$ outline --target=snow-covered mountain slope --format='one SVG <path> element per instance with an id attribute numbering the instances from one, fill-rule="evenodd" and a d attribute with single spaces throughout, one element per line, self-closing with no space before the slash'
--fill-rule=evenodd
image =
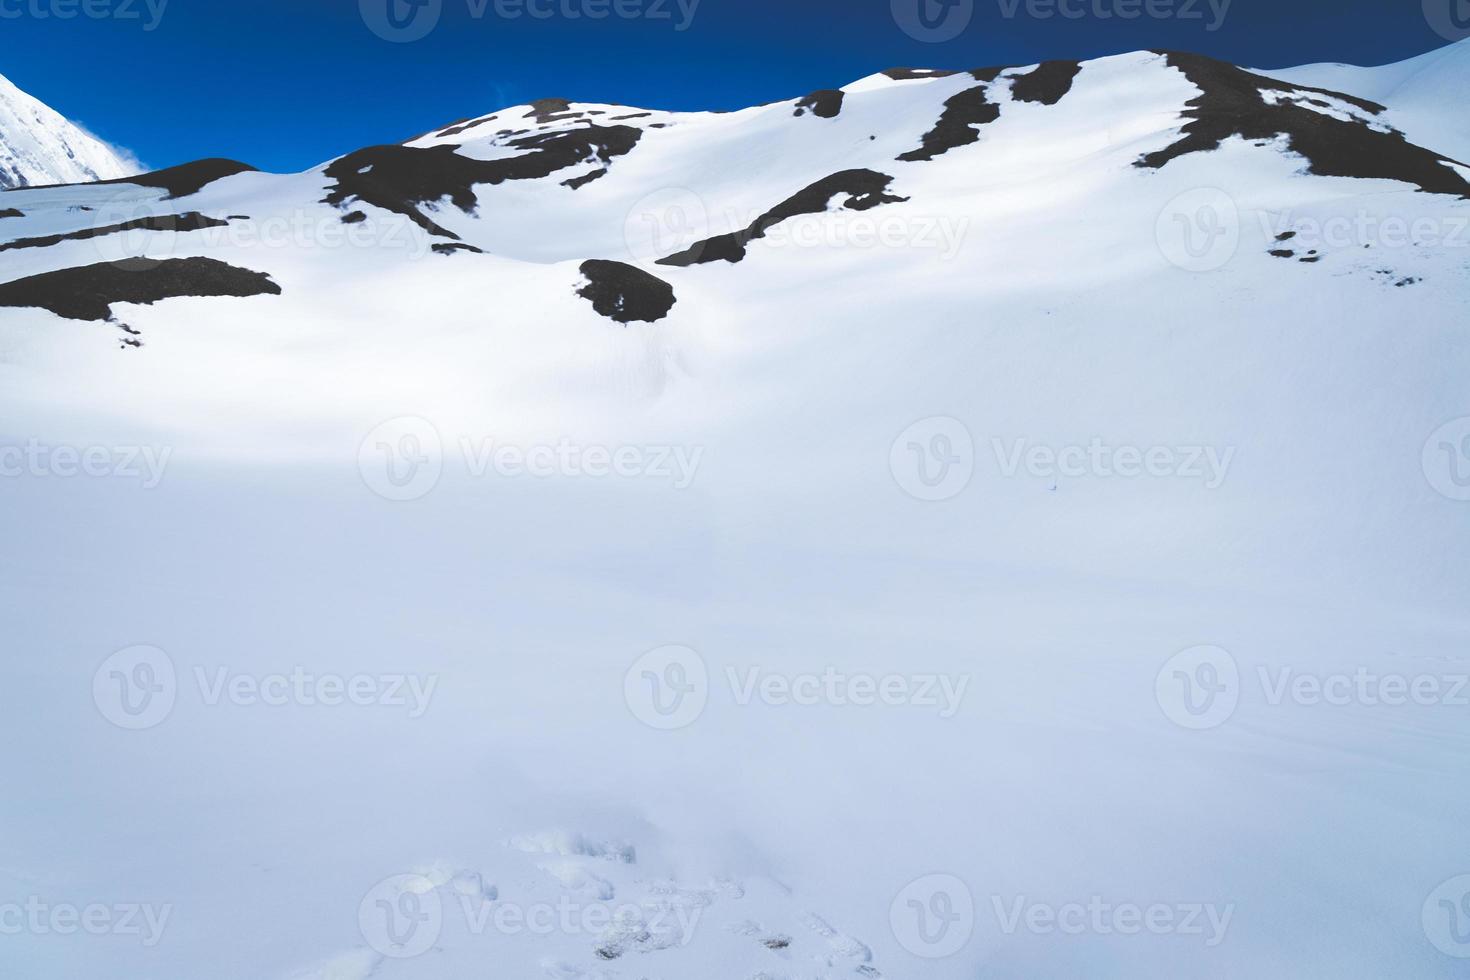
<path id="1" fill-rule="evenodd" d="M 1460 107 L 1470 73 L 1470 38 L 1405 61 L 1380 67 L 1362 67 L 1332 63 L 1261 72 L 1293 84 L 1313 86 L 1349 93 L 1387 106 L 1389 120 L 1413 139 L 1432 141 L 1442 151 L 1462 161 L 1470 157 L 1470 117 Z"/>
<path id="2" fill-rule="evenodd" d="M 137 166 L 112 147 L 92 136 L 51 108 L 19 89 L 0 75 L 0 189 L 51 184 L 86 182 L 132 176 L 138 172 Z"/>
<path id="3" fill-rule="evenodd" d="M 680 980 L 1453 976 L 1458 931 L 1439 917 L 1470 852 L 1467 712 L 1447 695 L 1468 668 L 1470 417 L 1470 170 L 1429 131 L 1403 136 L 1374 99 L 1288 84 L 1190 55 L 1143 52 L 1099 60 L 947 73 L 897 69 L 807 97 L 720 115 L 541 100 L 280 176 L 219 159 L 116 183 L 0 193 L 0 568 L 13 682 L 0 686 L 0 728 L 12 741 L 0 846 L 0 894 L 171 908 L 162 938 L 5 936 L 17 976 L 354 980 Z M 1362 676 L 1435 681 L 1438 701 L 1352 694 Z"/>

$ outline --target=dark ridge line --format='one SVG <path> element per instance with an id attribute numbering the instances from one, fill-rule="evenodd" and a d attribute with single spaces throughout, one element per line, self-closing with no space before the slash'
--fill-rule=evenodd
<path id="1" fill-rule="evenodd" d="M 546 123 L 560 119 L 581 116 L 580 112 L 571 112 L 571 104 L 568 100 L 557 98 L 535 100 L 528 104 L 531 111 L 525 114 L 524 118 L 531 118 L 540 123 Z"/>
<path id="2" fill-rule="evenodd" d="M 163 200 L 172 200 L 193 195 L 209 184 L 226 177 L 245 172 L 259 172 L 256 168 L 240 162 L 221 158 L 209 158 L 136 176 L 91 182 L 48 185 L 32 188 L 14 188 L 7 190 L 48 189 L 108 185 L 135 185 L 145 187 L 163 189 L 169 192 Z"/>
<path id="3" fill-rule="evenodd" d="M 854 169 L 835 173 L 805 188 L 761 216 L 746 229 L 704 240 L 683 251 L 658 260 L 659 265 L 683 267 L 723 260 L 732 263 L 738 263 L 746 257 L 746 246 L 753 240 L 761 238 L 774 226 L 793 217 L 825 212 L 833 198 L 845 194 L 848 198 L 840 205 L 847 210 L 863 211 L 888 203 L 900 203 L 909 199 L 888 194 L 887 189 L 893 177 L 867 169 Z"/>
<path id="4" fill-rule="evenodd" d="M 955 70 L 927 69 L 905 67 L 893 67 L 880 72 L 890 79 L 898 81 L 950 77 L 961 73 Z"/>
<path id="5" fill-rule="evenodd" d="M 496 121 L 499 115 L 492 115 L 487 117 L 463 119 L 451 124 L 446 128 L 434 134 L 435 138 L 446 138 L 458 135 L 471 129 Z M 414 142 L 424 137 L 420 136 L 408 142 Z"/>
<path id="6" fill-rule="evenodd" d="M 677 300 L 672 286 L 667 282 L 631 265 L 609 260 L 589 260 L 580 265 L 580 272 L 589 281 L 577 291 L 579 296 L 590 301 L 598 314 L 625 325 L 634 321 L 653 323 L 666 317 Z"/>
<path id="7" fill-rule="evenodd" d="M 654 114 L 651 112 L 641 112 L 632 114 L 610 117 L 610 121 L 624 121 L 650 117 Z"/>
<path id="8" fill-rule="evenodd" d="M 451 255 L 459 251 L 469 252 L 475 254 L 484 254 L 484 250 L 475 246 L 463 243 L 455 242 L 457 243 L 436 243 L 431 246 L 432 251 L 438 254 L 445 255 Z"/>
<path id="9" fill-rule="evenodd" d="M 986 125 L 998 120 L 1001 111 L 1000 106 L 989 101 L 987 95 L 988 86 L 1005 68 L 975 70 L 970 74 L 982 83 L 959 93 L 944 102 L 944 109 L 934 127 L 921 138 L 921 147 L 898 156 L 897 160 L 903 162 L 929 161 L 953 149 L 978 142 L 981 134 L 974 127 Z"/>
<path id="10" fill-rule="evenodd" d="M 20 211 L 16 209 L 0 209 L 0 219 L 24 217 L 24 214 Z"/>
<path id="11" fill-rule="evenodd" d="M 577 190 L 586 185 L 602 177 L 606 176 L 609 172 L 607 168 L 601 168 L 592 171 L 580 177 L 572 178 L 561 182 L 562 186 Z"/>
<path id="12" fill-rule="evenodd" d="M 344 224 L 354 224 L 364 222 L 368 216 L 364 212 L 355 210 L 341 216 L 340 221 Z"/>
<path id="13" fill-rule="evenodd" d="M 507 145 L 530 152 L 514 157 L 481 162 L 456 153 L 457 145 L 447 144 L 431 147 L 389 145 L 365 148 L 331 163 L 324 174 L 335 183 L 322 202 L 341 207 L 355 199 L 405 216 L 433 235 L 458 240 L 459 236 L 440 226 L 419 209 L 447 198 L 464 213 L 473 213 L 478 203 L 474 186 L 546 177 L 563 169 L 597 160 L 604 164 L 634 149 L 643 131 L 631 126 L 588 126 L 567 131 L 533 134 L 513 141 Z"/>
<path id="14" fill-rule="evenodd" d="M 1070 92 L 1075 79 L 1081 69 L 1081 63 L 1074 61 L 1048 61 L 1042 63 L 1034 70 L 1024 75 L 1012 77 L 1011 95 L 1015 100 L 1046 105 L 1055 105 Z"/>
<path id="15" fill-rule="evenodd" d="M 820 118 L 834 118 L 839 115 L 843 106 L 845 95 L 844 91 L 828 89 L 816 91 L 804 97 L 797 102 L 794 115 L 800 117 L 809 112 Z"/>
<path id="16" fill-rule="evenodd" d="M 1346 122 L 1291 103 L 1271 105 L 1262 96 L 1267 91 L 1296 95 L 1309 92 L 1344 100 L 1376 115 L 1387 110 L 1374 103 L 1325 90 L 1296 87 L 1202 56 L 1172 52 L 1158 52 L 1202 92 L 1187 104 L 1181 138 L 1169 147 L 1141 157 L 1134 166 L 1156 170 L 1185 155 L 1218 149 L 1225 140 L 1236 136 L 1249 140 L 1287 139 L 1291 151 L 1307 159 L 1309 173 L 1321 176 L 1394 180 L 1416 185 L 1421 192 L 1448 194 L 1470 199 L 1470 183 L 1449 165 L 1456 162 L 1410 142 L 1398 131 L 1382 133 L 1359 121 Z"/>
<path id="17" fill-rule="evenodd" d="M 206 217 L 198 212 L 189 212 L 181 215 L 150 216 L 117 224 L 86 229 L 74 232 L 14 240 L 0 245 L 0 252 L 18 249 L 49 247 L 68 241 L 86 240 L 136 230 L 163 231 L 181 233 L 228 226 L 228 221 Z"/>
<path id="18" fill-rule="evenodd" d="M 212 258 L 186 258 L 157 261 L 104 263 L 50 272 L 0 284 L 0 307 L 39 307 L 66 319 L 113 321 L 112 303 L 152 304 L 164 299 L 189 296 L 198 297 L 281 295 L 281 288 L 265 273 L 234 267 Z"/>

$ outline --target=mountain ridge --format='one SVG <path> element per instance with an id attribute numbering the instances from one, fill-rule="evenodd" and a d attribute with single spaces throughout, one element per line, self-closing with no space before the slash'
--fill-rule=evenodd
<path id="1" fill-rule="evenodd" d="M 140 168 L 122 153 L 89 133 L 46 104 L 25 92 L 0 74 L 0 189 L 129 177 L 135 175 Z"/>

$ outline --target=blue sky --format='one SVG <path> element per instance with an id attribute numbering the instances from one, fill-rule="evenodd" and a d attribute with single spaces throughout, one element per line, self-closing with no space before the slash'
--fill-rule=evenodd
<path id="1" fill-rule="evenodd" d="M 1179 47 L 1262 68 L 1329 60 L 1381 65 L 1447 44 L 1452 12 L 1470 35 L 1468 0 L 723 0 L 0 0 L 0 74 L 156 167 L 205 156 L 230 156 L 269 170 L 298 171 L 366 144 L 401 141 L 437 125 L 536 98 L 552 96 L 674 109 L 730 109 L 834 87 L 893 64 L 961 68 L 1055 58 L 1081 58 L 1151 47 Z"/>

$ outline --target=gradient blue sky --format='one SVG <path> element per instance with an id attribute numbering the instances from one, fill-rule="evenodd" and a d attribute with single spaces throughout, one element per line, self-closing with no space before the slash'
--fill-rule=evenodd
<path id="1" fill-rule="evenodd" d="M 964 68 L 1056 58 L 1082 58 L 1143 48 L 1168 47 L 1197 51 L 1260 68 L 1323 61 L 1381 64 L 1409 57 L 1448 43 L 1431 25 L 1425 9 L 1462 0 L 1235 0 L 1217 30 L 1209 0 L 1131 0 L 1135 3 L 1196 4 L 1200 19 L 1033 16 L 1028 5 L 1048 0 L 957 0 L 975 5 L 969 25 L 953 40 L 925 43 L 899 29 L 893 6 L 920 0 L 700 0 L 687 29 L 680 31 L 680 0 L 667 0 L 668 19 L 507 18 L 498 14 L 495 0 L 445 0 L 437 28 L 418 42 L 390 43 L 369 30 L 359 3 L 383 6 L 391 0 L 169 0 L 153 30 L 147 0 L 0 0 L 0 74 L 155 167 L 207 156 L 228 156 L 277 172 L 301 170 L 363 145 L 400 141 L 437 125 L 536 98 L 552 96 L 673 109 L 725 109 L 798 96 L 897 65 Z M 45 17 L 69 3 L 136 17 Z M 532 0 L 578 10 L 593 0 Z M 1110 9 L 1130 0 L 1066 0 Z M 635 6 L 656 0 L 620 0 Z"/>

